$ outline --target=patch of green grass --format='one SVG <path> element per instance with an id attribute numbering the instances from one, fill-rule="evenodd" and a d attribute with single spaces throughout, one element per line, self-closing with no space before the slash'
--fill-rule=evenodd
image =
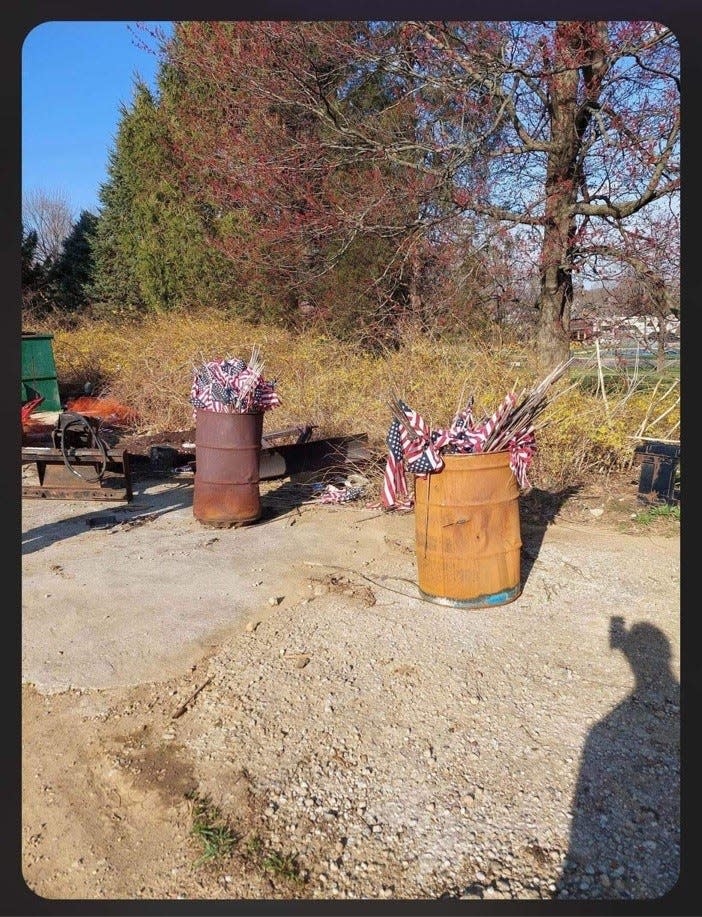
<path id="1" fill-rule="evenodd" d="M 297 882 L 301 881 L 300 871 L 294 854 L 284 854 L 274 851 L 267 854 L 262 860 L 262 867 L 276 876 Z"/>
<path id="2" fill-rule="evenodd" d="M 680 520 L 680 508 L 679 504 L 661 504 L 648 507 L 643 511 L 636 514 L 635 521 L 640 524 L 647 525 L 651 524 L 656 519 L 665 518 L 678 521 Z"/>
<path id="3" fill-rule="evenodd" d="M 263 839 L 257 834 L 253 834 L 245 841 L 245 847 L 247 852 L 258 867 L 272 874 L 278 878 L 298 883 L 303 881 L 298 863 L 296 854 L 286 853 L 275 851 L 264 851 Z"/>
<path id="4" fill-rule="evenodd" d="M 239 839 L 218 807 L 213 805 L 209 796 L 203 796 L 194 793 L 187 794 L 192 803 L 193 809 L 193 821 L 191 833 L 200 843 L 203 852 L 194 865 L 199 866 L 206 862 L 221 860 L 231 856 L 233 850 Z"/>
<path id="5" fill-rule="evenodd" d="M 246 840 L 246 851 L 254 856 L 258 856 L 262 850 L 263 844 L 261 837 L 257 834 L 253 834 Z"/>

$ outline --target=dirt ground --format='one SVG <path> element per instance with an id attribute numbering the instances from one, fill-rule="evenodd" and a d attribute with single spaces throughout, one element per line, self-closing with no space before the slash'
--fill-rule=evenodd
<path id="1" fill-rule="evenodd" d="M 23 875 L 31 891 L 47 899 L 656 898 L 676 884 L 679 855 L 679 522 L 664 517 L 643 522 L 632 475 L 566 494 L 522 496 L 522 595 L 509 605 L 471 611 L 424 602 L 416 587 L 413 514 L 382 513 L 360 501 L 330 506 L 310 503 L 310 490 L 287 479 L 261 483 L 265 515 L 253 526 L 212 530 L 192 515 L 192 478 L 141 477 L 133 501 L 126 505 L 23 500 Z M 223 855 L 203 859 L 206 839 Z"/>

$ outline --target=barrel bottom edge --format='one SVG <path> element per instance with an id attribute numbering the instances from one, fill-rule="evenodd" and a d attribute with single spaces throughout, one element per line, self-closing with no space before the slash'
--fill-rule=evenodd
<path id="1" fill-rule="evenodd" d="M 488 595 L 483 595 L 468 599 L 458 599 L 433 595 L 425 592 L 419 587 L 420 596 L 425 599 L 433 603 L 445 606 L 463 608 L 481 608 L 498 606 L 510 603 L 517 599 L 521 595 L 522 589 L 522 584 L 518 583 L 515 587 L 492 594 Z"/>
<path id="2" fill-rule="evenodd" d="M 236 528 L 254 524 L 262 518 L 262 512 L 253 517 L 245 519 L 238 519 L 216 520 L 200 518 L 194 514 L 198 522 L 206 527 L 220 529 Z"/>

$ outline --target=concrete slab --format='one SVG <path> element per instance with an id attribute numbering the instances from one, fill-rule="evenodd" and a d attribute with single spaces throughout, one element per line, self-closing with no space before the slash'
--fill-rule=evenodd
<path id="1" fill-rule="evenodd" d="M 293 603 L 304 597 L 310 570 L 305 561 L 338 563 L 359 548 L 360 534 L 347 526 L 335 527 L 333 539 L 323 539 L 305 507 L 242 528 L 216 529 L 201 524 L 192 514 L 192 483 L 153 481 L 135 485 L 135 500 L 128 505 L 54 500 L 24 500 L 22 507 L 22 643 L 23 679 L 48 692 L 69 687 L 102 688 L 161 680 L 183 672 L 231 633 L 242 630 L 247 620 L 271 612 L 270 597 Z M 366 553 L 382 546 L 382 533 L 369 526 L 362 536 Z M 372 511 L 323 507 L 325 513 L 349 511 L 358 516 Z M 276 481 L 267 488 L 273 493 L 282 486 Z"/>

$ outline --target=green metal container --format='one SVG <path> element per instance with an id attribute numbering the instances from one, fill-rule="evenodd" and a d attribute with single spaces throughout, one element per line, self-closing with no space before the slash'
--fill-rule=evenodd
<path id="1" fill-rule="evenodd" d="M 23 332 L 21 344 L 21 402 L 24 403 L 40 395 L 45 399 L 39 407 L 39 411 L 60 411 L 61 407 L 56 368 L 53 353 L 53 335 L 30 332 Z"/>

